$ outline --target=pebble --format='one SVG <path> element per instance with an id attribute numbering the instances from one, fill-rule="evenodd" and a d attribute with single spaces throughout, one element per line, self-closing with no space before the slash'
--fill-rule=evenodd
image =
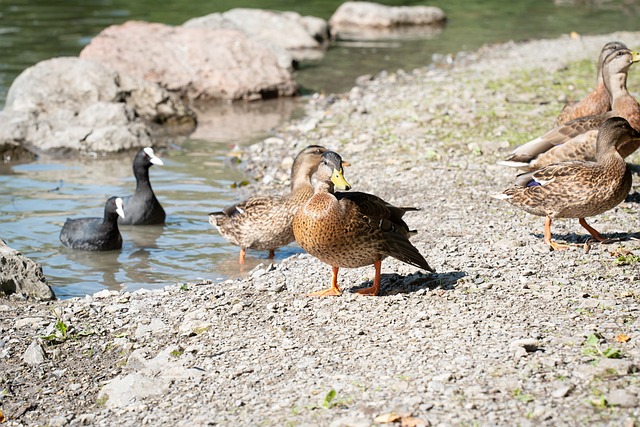
<path id="1" fill-rule="evenodd" d="M 606 399 L 608 404 L 613 406 L 617 406 L 625 408 L 633 408 L 637 407 L 638 403 L 638 399 L 636 395 L 628 390 L 622 389 L 611 390 L 606 396 Z"/>
<path id="2" fill-rule="evenodd" d="M 21 359 L 26 363 L 30 365 L 39 365 L 45 362 L 46 356 L 41 344 L 35 339 L 34 339 L 24 353 Z"/>

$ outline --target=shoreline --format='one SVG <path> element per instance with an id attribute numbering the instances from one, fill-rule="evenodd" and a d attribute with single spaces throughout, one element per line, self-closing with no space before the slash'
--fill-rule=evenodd
<path id="1" fill-rule="evenodd" d="M 586 254 L 582 244 L 586 234 L 573 219 L 553 222 L 554 238 L 575 244 L 565 253 L 549 252 L 542 242 L 542 220 L 488 197 L 509 185 L 515 173 L 494 164 L 514 144 L 521 143 L 550 127 L 563 102 L 569 78 L 581 78 L 589 90 L 595 79 L 595 59 L 603 44 L 616 38 L 635 48 L 640 45 L 640 32 L 502 44 L 453 56 L 453 62 L 409 71 L 384 72 L 355 86 L 349 93 L 315 97 L 309 101 L 305 118 L 282 126 L 275 136 L 244 150 L 249 172 L 258 177 L 280 166 L 268 160 L 296 152 L 314 142 L 339 152 L 351 165 L 344 174 L 355 190 L 373 193 L 396 205 L 418 206 L 422 210 L 406 214 L 406 222 L 419 233 L 411 240 L 438 273 L 429 274 L 390 258 L 382 262 L 382 296 L 361 297 L 352 290 L 369 285 L 374 268 L 340 269 L 341 297 L 318 299 L 305 294 L 329 283 L 330 267 L 303 253 L 274 264 L 264 262 L 242 278 L 222 282 L 176 283 L 161 290 L 125 292 L 102 291 L 92 296 L 42 303 L 0 299 L 0 406 L 6 425 L 161 425 L 301 425 L 362 426 L 379 425 L 383 415 L 409 425 L 636 425 L 640 417 L 640 316 L 640 262 L 618 263 L 616 256 L 626 250 L 640 256 L 639 178 L 634 177 L 633 198 L 591 221 L 604 235 L 625 239 L 610 245 L 594 244 Z M 629 87 L 633 94 L 640 92 L 640 70 L 630 68 Z M 593 71 L 584 71 L 577 62 L 587 60 Z M 604 356 L 608 348 L 619 352 L 620 358 Z M 257 184 L 252 189 L 257 193 L 269 186 Z M 639 163 L 637 152 L 626 161 Z"/>

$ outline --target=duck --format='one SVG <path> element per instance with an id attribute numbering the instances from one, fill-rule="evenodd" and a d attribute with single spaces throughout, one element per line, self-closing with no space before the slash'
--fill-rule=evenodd
<path id="1" fill-rule="evenodd" d="M 616 147 L 640 136 L 640 132 L 634 130 L 626 119 L 619 117 L 608 118 L 600 127 L 597 135 L 596 162 L 575 160 L 549 165 L 535 171 L 526 172 L 517 176 L 515 183 L 503 192 L 495 197 L 506 201 L 533 215 L 545 217 L 544 232 L 544 243 L 554 250 L 565 250 L 568 246 L 552 241 L 551 226 L 552 220 L 558 218 L 578 218 L 580 225 L 588 231 L 593 239 L 605 243 L 609 242 L 601 234 L 587 223 L 585 218 L 598 215 L 613 208 L 623 201 L 631 189 L 632 177 L 630 169 Z"/>
<path id="2" fill-rule="evenodd" d="M 360 192 L 334 192 L 335 188 L 342 190 L 351 190 L 350 186 L 344 177 L 341 156 L 333 151 L 327 151 L 322 156 L 322 160 L 315 175 L 316 182 L 313 195 L 296 213 L 293 220 L 293 230 L 296 241 L 305 251 L 332 267 L 331 287 L 326 289 L 310 293 L 311 296 L 333 296 L 342 295 L 338 282 L 339 268 L 353 268 L 374 265 L 375 274 L 372 286 L 356 291 L 360 294 L 376 296 L 380 291 L 380 282 L 381 262 L 389 256 L 393 257 L 403 262 L 431 272 L 435 272 L 415 246 L 410 243 L 409 238 L 412 232 L 402 218 L 407 211 L 416 211 L 415 207 L 397 207 L 372 194 Z"/>
<path id="3" fill-rule="evenodd" d="M 123 225 L 157 225 L 165 223 L 166 215 L 165 211 L 154 194 L 149 178 L 149 168 L 153 165 L 164 165 L 164 163 L 155 153 L 152 147 L 146 147 L 138 151 L 133 161 L 133 171 L 136 181 L 136 189 L 134 194 L 123 197 L 123 207 L 125 214 L 125 218 L 118 218 L 118 224 Z"/>
<path id="4" fill-rule="evenodd" d="M 541 136 L 524 144 L 517 148 L 503 161 L 497 162 L 502 165 L 532 171 L 554 163 L 570 160 L 583 160 L 594 161 L 596 152 L 596 141 L 599 127 L 608 119 L 612 117 L 624 117 L 634 129 L 640 130 L 640 105 L 628 91 L 626 84 L 629 67 L 640 60 L 640 54 L 626 49 L 620 49 L 609 54 L 603 64 L 603 79 L 612 99 L 612 110 L 602 114 L 588 116 L 575 119 L 553 129 Z M 640 140 L 630 138 L 617 147 L 624 159 L 640 147 Z"/>
<path id="5" fill-rule="evenodd" d="M 622 49 L 627 49 L 627 47 L 623 42 L 617 41 L 610 41 L 604 45 L 599 55 L 597 65 L 596 88 L 585 97 L 579 101 L 574 103 L 565 105 L 556 120 L 556 126 L 559 126 L 577 118 L 605 113 L 611 109 L 611 101 L 609 93 L 604 83 L 602 71 L 605 60 L 609 54 Z"/>
<path id="6" fill-rule="evenodd" d="M 298 209 L 313 195 L 312 177 L 321 161 L 321 155 L 327 151 L 325 147 L 318 145 L 309 145 L 297 154 L 292 165 L 291 174 L 290 193 L 286 195 L 255 196 L 240 202 L 227 206 L 223 210 L 209 213 L 209 223 L 218 230 L 221 236 L 231 243 L 240 247 L 239 264 L 245 264 L 246 249 L 269 250 L 269 259 L 274 258 L 276 249 L 295 241 L 292 228 L 293 218 Z"/>
<path id="7" fill-rule="evenodd" d="M 62 228 L 59 237 L 61 242 L 66 246 L 72 249 L 91 251 L 107 251 L 121 249 L 123 242 L 116 219 L 124 217 L 123 204 L 123 199 L 115 196 L 108 199 L 105 205 L 103 218 L 89 218 L 67 219 Z"/>

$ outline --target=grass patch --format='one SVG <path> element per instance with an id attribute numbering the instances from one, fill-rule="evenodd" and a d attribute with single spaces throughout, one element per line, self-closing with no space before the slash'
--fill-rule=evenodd
<path id="1" fill-rule="evenodd" d="M 602 335 L 596 332 L 597 333 L 590 334 L 585 341 L 582 350 L 582 354 L 586 356 L 590 356 L 598 358 L 607 358 L 618 359 L 623 357 L 623 356 L 620 350 L 611 347 L 607 347 L 603 349 L 600 345 L 600 341 L 605 339 Z"/>

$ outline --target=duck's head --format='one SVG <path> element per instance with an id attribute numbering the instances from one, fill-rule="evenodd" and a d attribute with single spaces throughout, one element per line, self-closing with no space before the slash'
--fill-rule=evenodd
<path id="1" fill-rule="evenodd" d="M 322 154 L 322 160 L 318 168 L 317 176 L 316 176 L 319 181 L 330 182 L 337 188 L 340 190 L 350 190 L 351 187 L 344 177 L 343 174 L 343 162 L 340 155 L 332 151 L 327 151 Z"/>
<path id="2" fill-rule="evenodd" d="M 604 152 L 610 147 L 617 147 L 626 142 L 633 139 L 640 139 L 640 132 L 636 131 L 629 123 L 627 120 L 621 117 L 611 117 L 604 122 L 599 128 L 597 142 L 597 152 Z"/>
<path id="3" fill-rule="evenodd" d="M 315 173 L 322 160 L 322 154 L 328 151 L 326 148 L 319 145 L 310 145 L 305 148 L 295 157 L 291 171 L 291 183 L 293 188 L 297 182 L 308 181 L 313 173 Z"/>
<path id="4" fill-rule="evenodd" d="M 640 53 L 625 48 L 621 48 L 610 53 L 603 62 L 602 71 L 605 84 L 609 84 L 608 79 L 612 76 L 619 73 L 626 73 L 632 64 L 640 61 Z"/>
<path id="5" fill-rule="evenodd" d="M 604 45 L 599 56 L 598 64 L 601 67 L 607 57 L 612 53 L 616 51 L 624 49 L 628 49 L 626 45 L 622 42 L 618 41 L 610 41 Z"/>

